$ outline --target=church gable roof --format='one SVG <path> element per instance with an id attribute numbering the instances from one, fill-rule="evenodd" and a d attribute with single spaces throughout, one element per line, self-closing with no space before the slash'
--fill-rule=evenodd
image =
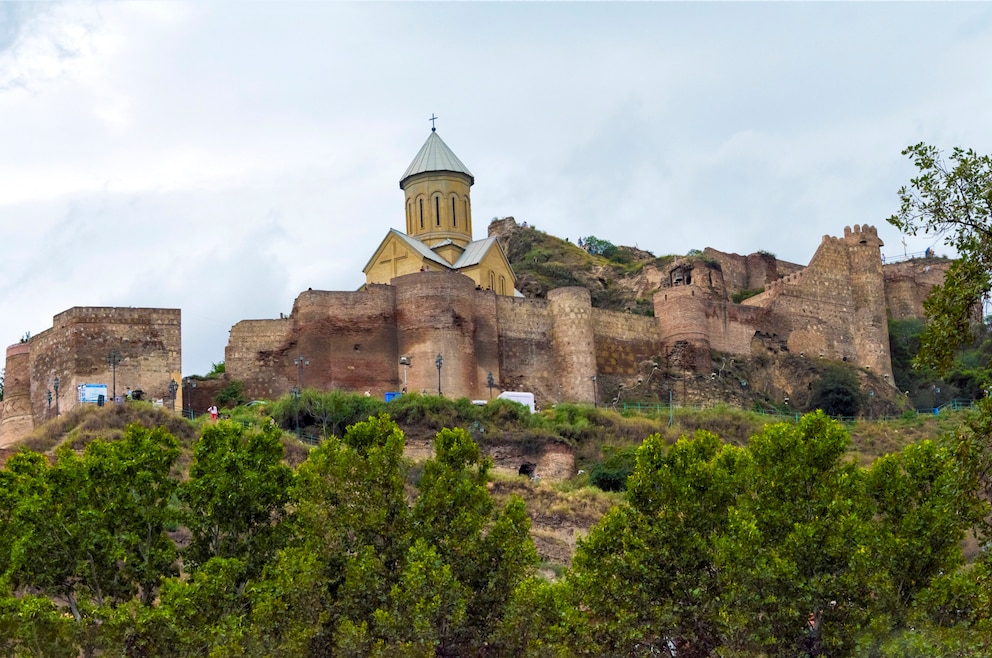
<path id="1" fill-rule="evenodd" d="M 430 135 L 401 178 L 400 187 L 402 188 L 407 179 L 420 173 L 445 171 L 459 173 L 466 175 L 470 178 L 470 184 L 474 184 L 474 176 L 444 142 L 436 132 L 432 131 Z"/>

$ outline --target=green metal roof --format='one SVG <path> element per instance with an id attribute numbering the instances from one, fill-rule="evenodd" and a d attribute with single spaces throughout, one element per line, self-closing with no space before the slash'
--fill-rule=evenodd
<path id="1" fill-rule="evenodd" d="M 474 183 L 474 176 L 445 143 L 436 132 L 432 131 L 430 135 L 401 178 L 400 183 L 401 190 L 409 177 L 426 172 L 453 172 L 467 175 L 470 179 L 470 185 Z"/>

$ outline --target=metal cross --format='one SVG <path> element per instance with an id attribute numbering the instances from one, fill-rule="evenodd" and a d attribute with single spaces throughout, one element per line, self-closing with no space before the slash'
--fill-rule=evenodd
<path id="1" fill-rule="evenodd" d="M 429 120 L 431 121 L 432 125 L 432 132 L 436 131 L 435 121 L 439 118 L 432 113 L 432 115 Z"/>

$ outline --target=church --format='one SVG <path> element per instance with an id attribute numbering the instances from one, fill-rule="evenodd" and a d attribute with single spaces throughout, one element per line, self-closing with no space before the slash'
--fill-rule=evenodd
<path id="1" fill-rule="evenodd" d="M 430 135 L 401 178 L 399 184 L 405 198 L 405 233 L 392 229 L 386 235 L 364 269 L 367 284 L 388 284 L 398 276 L 425 271 L 457 272 L 473 280 L 477 288 L 508 296 L 515 294 L 513 273 L 505 253 L 495 237 L 473 240 L 470 190 L 475 177 L 432 128 Z"/>

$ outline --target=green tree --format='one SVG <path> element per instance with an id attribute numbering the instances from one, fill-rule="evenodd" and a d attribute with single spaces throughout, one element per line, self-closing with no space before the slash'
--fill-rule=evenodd
<path id="1" fill-rule="evenodd" d="M 955 147 L 946 161 L 938 148 L 921 143 L 906 148 L 902 153 L 911 158 L 920 173 L 899 190 L 900 210 L 887 221 L 909 235 L 920 233 L 944 237 L 944 243 L 956 250 L 959 258 L 951 264 L 942 286 L 935 288 L 925 303 L 927 325 L 922 337 L 922 348 L 917 359 L 920 364 L 931 366 L 942 372 L 950 370 L 956 347 L 970 339 L 976 306 L 981 303 L 992 285 L 992 157 Z"/>
<path id="2" fill-rule="evenodd" d="M 159 579 L 175 571 L 176 551 L 164 531 L 173 517 L 169 504 L 176 482 L 169 473 L 179 452 L 176 440 L 163 429 L 150 430 L 134 425 L 128 427 L 120 441 L 92 441 L 80 457 L 67 446 L 60 448 L 55 464 L 48 468 L 47 462 L 25 456 L 14 463 L 14 471 L 21 480 L 11 523 L 17 535 L 12 543 L 9 571 L 13 583 L 64 600 L 76 621 L 82 621 L 85 606 L 114 605 L 139 594 L 146 603 L 154 598 Z"/>
<path id="3" fill-rule="evenodd" d="M 239 586 L 261 574 L 262 568 L 284 544 L 285 531 L 282 522 L 286 515 L 292 470 L 281 462 L 284 452 L 277 428 L 249 429 L 227 420 L 206 427 L 194 447 L 188 480 L 183 483 L 178 492 L 182 507 L 182 519 L 192 536 L 183 554 L 185 568 L 195 570 L 213 558 L 241 559 L 245 570 Z"/>
<path id="4" fill-rule="evenodd" d="M 835 417 L 855 417 L 860 409 L 860 387 L 857 379 L 851 369 L 838 366 L 831 366 L 826 369 L 821 377 L 814 385 L 811 401 L 811 409 L 820 409 L 829 415 Z"/>

